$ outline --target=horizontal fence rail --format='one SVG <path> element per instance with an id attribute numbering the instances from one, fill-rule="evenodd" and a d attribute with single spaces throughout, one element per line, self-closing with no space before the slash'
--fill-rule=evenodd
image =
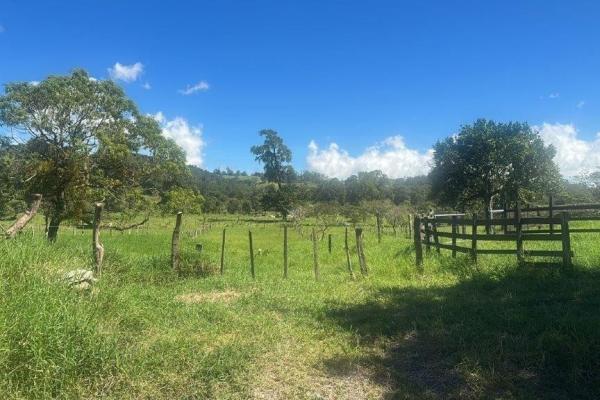
<path id="1" fill-rule="evenodd" d="M 569 226 L 570 221 L 600 221 L 600 204 L 573 204 L 555 205 L 551 196 L 548 206 L 531 206 L 522 208 L 518 205 L 513 209 L 506 208 L 486 213 L 486 219 L 475 216 L 470 217 L 463 213 L 432 214 L 428 217 L 415 217 L 413 237 L 417 251 L 417 266 L 423 265 L 422 245 L 428 253 L 433 247 L 439 253 L 441 249 L 451 251 L 454 258 L 459 253 L 469 254 L 476 263 L 478 255 L 515 255 L 520 263 L 524 257 L 561 257 L 563 266 L 571 266 L 573 254 L 570 242 L 570 234 L 600 233 L 600 228 L 573 228 Z M 561 242 L 561 250 L 524 250 L 524 242 Z M 478 249 L 479 241 L 493 242 L 516 243 L 513 249 Z M 571 212 L 580 212 L 589 211 L 596 212 L 596 215 L 571 215 Z M 457 241 L 470 242 L 470 247 L 465 244 L 458 244 Z M 535 212 L 536 216 L 522 215 L 526 213 Z M 450 243 L 441 242 L 440 239 L 450 239 Z M 501 218 L 493 218 L 493 214 L 501 214 Z M 478 232 L 479 227 L 486 228 L 484 232 Z M 501 227 L 501 232 L 497 232 L 496 227 Z M 471 227 L 471 233 L 467 232 L 467 227 Z M 541 213 L 548 214 L 542 217 Z"/>

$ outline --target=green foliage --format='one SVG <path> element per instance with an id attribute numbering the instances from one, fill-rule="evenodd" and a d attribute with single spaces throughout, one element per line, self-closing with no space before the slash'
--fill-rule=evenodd
<path id="1" fill-rule="evenodd" d="M 494 200 L 501 196 L 514 200 L 527 192 L 548 193 L 556 191 L 561 181 L 557 166 L 553 162 L 555 151 L 552 146 L 545 146 L 540 136 L 525 123 L 501 123 L 480 119 L 472 125 L 465 125 L 457 135 L 438 142 L 434 147 L 434 164 L 430 176 L 432 184 L 432 192 L 436 199 L 453 207 L 463 208 L 476 202 L 482 202 L 485 208 L 491 207 Z"/>
<path id="2" fill-rule="evenodd" d="M 29 139 L 24 146 L 19 173 L 21 177 L 32 176 L 27 181 L 27 191 L 42 193 L 52 219 L 48 237 L 54 241 L 60 223 L 65 217 L 81 218 L 92 201 L 118 202 L 120 198 L 150 179 L 164 191 L 185 172 L 185 159 L 183 151 L 172 141 L 163 137 L 156 121 L 138 112 L 135 105 L 114 82 L 91 79 L 85 71 L 77 70 L 68 76 L 51 76 L 36 85 L 24 82 L 6 84 L 5 94 L 0 97 L 0 125 L 11 127 Z"/>
<path id="3" fill-rule="evenodd" d="M 186 214 L 201 214 L 204 201 L 204 198 L 191 189 L 178 187 L 171 190 L 165 194 L 162 206 L 163 213 L 168 214 L 174 214 L 180 211 L 184 212 Z"/>
<path id="4" fill-rule="evenodd" d="M 263 144 L 252 146 L 251 153 L 255 155 L 255 160 L 262 163 L 264 167 L 264 177 L 267 181 L 276 183 L 280 189 L 284 182 L 289 182 L 293 176 L 293 169 L 290 164 L 292 157 L 291 150 L 284 144 L 283 140 L 276 131 L 270 129 L 260 130 L 259 135 L 265 138 Z"/>

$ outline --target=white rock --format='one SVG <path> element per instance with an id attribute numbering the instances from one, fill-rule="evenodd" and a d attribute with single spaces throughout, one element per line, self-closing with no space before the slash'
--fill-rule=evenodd
<path id="1" fill-rule="evenodd" d="M 94 276 L 93 271 L 89 270 L 82 269 L 78 269 L 67 272 L 63 276 L 63 278 L 69 286 L 71 286 L 79 290 L 89 289 L 97 280 Z"/>

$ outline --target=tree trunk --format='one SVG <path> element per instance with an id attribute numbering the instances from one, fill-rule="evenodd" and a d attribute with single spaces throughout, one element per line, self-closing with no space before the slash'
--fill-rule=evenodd
<path id="1" fill-rule="evenodd" d="M 15 237 L 30 221 L 36 214 L 41 204 L 42 194 L 34 194 L 30 207 L 25 213 L 14 222 L 12 226 L 7 229 L 6 233 L 6 237 L 10 239 Z"/>
<path id="2" fill-rule="evenodd" d="M 59 226 L 63 219 L 65 208 L 65 200 L 64 191 L 58 191 L 55 202 L 50 219 L 50 225 L 48 228 L 48 241 L 53 243 L 56 241 L 58 234 Z"/>

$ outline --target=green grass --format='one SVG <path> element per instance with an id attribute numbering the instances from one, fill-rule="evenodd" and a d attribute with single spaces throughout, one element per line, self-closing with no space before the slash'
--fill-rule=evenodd
<path id="1" fill-rule="evenodd" d="M 172 219 L 155 219 L 147 229 L 130 234 L 102 233 L 106 254 L 103 277 L 92 293 L 82 294 L 66 289 L 59 279 L 64 271 L 91 266 L 90 232 L 63 229 L 57 243 L 49 246 L 40 235 L 27 231 L 16 240 L 0 242 L 0 398 L 140 398 L 299 399 L 341 398 L 596 398 L 600 393 L 600 251 L 598 235 L 573 235 L 574 267 L 570 272 L 553 266 L 517 267 L 514 257 L 481 256 L 476 267 L 465 257 L 450 258 L 448 251 L 426 255 L 423 275 L 416 272 L 410 239 L 386 233 L 379 245 L 372 227 L 365 232 L 365 249 L 370 275 L 361 278 L 353 245 L 352 260 L 357 279 L 352 282 L 346 269 L 342 228 L 333 228 L 333 253 L 328 255 L 326 239 L 318 244 L 322 279 L 315 281 L 307 227 L 304 238 L 290 228 L 289 280 L 282 277 L 282 230 L 278 223 L 221 221 L 194 237 L 202 222 L 185 217 L 182 241 L 184 272 L 180 277 L 170 270 L 169 259 Z M 247 229 L 253 230 L 257 280 L 250 279 Z M 222 224 L 228 223 L 224 277 L 218 274 Z M 202 255 L 194 249 L 197 243 L 203 244 Z"/>

